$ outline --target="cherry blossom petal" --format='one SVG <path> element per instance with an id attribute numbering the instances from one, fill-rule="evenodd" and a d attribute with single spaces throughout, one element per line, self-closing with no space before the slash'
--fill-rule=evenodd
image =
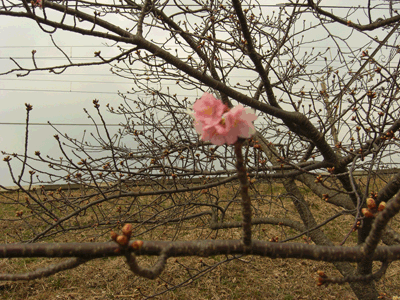
<path id="1" fill-rule="evenodd" d="M 255 112 L 251 109 L 246 109 L 240 104 L 230 110 L 222 102 L 209 93 L 205 93 L 201 98 L 197 100 L 193 106 L 193 113 L 189 113 L 195 118 L 194 125 L 195 129 L 201 136 L 201 140 L 210 142 L 216 145 L 221 145 L 226 144 L 230 145 L 235 143 L 239 137 L 244 138 L 250 138 L 255 132 L 253 121 L 257 119 Z"/>
<path id="2" fill-rule="evenodd" d="M 212 95 L 208 93 L 204 93 L 202 97 L 196 101 L 193 107 L 195 119 L 203 122 L 204 126 L 212 126 L 219 123 L 223 114 L 227 110 L 227 106 L 223 104 L 221 100 L 217 99 Z"/>

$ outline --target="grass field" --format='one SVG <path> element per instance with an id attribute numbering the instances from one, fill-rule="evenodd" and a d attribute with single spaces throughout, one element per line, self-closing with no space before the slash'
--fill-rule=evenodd
<path id="1" fill-rule="evenodd" d="M 131 299 L 142 299 L 154 294 L 156 299 L 280 299 L 288 300 L 295 299 L 356 299 L 348 285 L 316 286 L 317 270 L 323 270 L 328 276 L 340 276 L 335 268 L 329 263 L 292 259 L 273 259 L 254 256 L 236 257 L 215 256 L 206 258 L 195 257 L 169 258 L 166 269 L 156 281 L 140 278 L 131 273 L 121 257 L 99 259 L 93 260 L 72 270 L 62 272 L 52 276 L 27 282 L 0 282 L 0 299 L 7 299 Z M 201 238 L 214 239 L 239 239 L 241 235 L 241 228 L 234 228 L 215 231 L 210 229 L 205 218 L 187 221 L 177 229 L 178 224 L 166 224 L 140 234 L 142 240 L 171 240 L 179 231 L 178 240 L 192 240 Z M 7 194 L 7 196 L 1 195 L 1 243 L 14 242 L 16 236 L 29 236 L 31 232 L 24 222 L 14 215 L 22 209 L 11 201 L 22 196 L 15 194 Z M 23 259 L 0 259 L 0 269 L 2 273 L 20 273 L 30 271 L 47 265 L 57 259 L 27 258 Z M 394 262 L 384 277 L 377 283 L 382 299 L 391 299 L 395 296 L 400 296 L 400 262 Z M 108 229 L 89 228 L 82 232 L 71 231 L 65 234 L 45 239 L 49 242 L 66 241 L 87 241 L 91 239 L 98 241 L 109 241 Z M 254 196 L 253 204 L 259 215 L 269 216 L 273 211 L 274 215 L 294 216 L 294 208 L 289 200 L 284 199 L 277 204 L 261 200 Z M 352 216 L 344 216 L 336 219 L 323 228 L 324 233 L 330 237 L 335 244 L 339 243 L 348 232 L 353 220 Z M 280 240 L 295 233 L 293 229 L 283 229 L 279 226 L 265 225 L 254 226 L 254 238 L 268 240 L 272 237 L 278 236 Z M 306 199 L 319 222 L 323 220 L 326 213 L 333 214 L 337 209 L 309 193 Z M 240 221 L 240 203 L 234 203 L 224 221 Z M 156 258 L 142 257 L 138 258 L 141 264 L 151 264 Z M 271 186 L 264 188 L 270 193 L 280 194 L 283 190 L 276 186 L 272 192 Z M 355 245 L 355 232 L 348 239 L 346 246 Z M 399 224 L 395 219 L 390 225 L 399 229 Z M 310 242 L 306 239 L 297 238 L 298 242 Z M 168 201 L 158 205 L 169 206 Z M 154 201 L 154 197 L 148 197 L 147 201 Z M 84 217 L 90 221 L 90 213 Z M 197 274 L 193 280 L 190 275 Z M 292 217 L 295 221 L 300 218 Z"/>

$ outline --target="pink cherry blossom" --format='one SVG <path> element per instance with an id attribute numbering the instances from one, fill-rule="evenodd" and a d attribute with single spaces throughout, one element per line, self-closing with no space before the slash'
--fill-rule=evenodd
<path id="1" fill-rule="evenodd" d="M 201 130 L 201 132 L 197 132 L 201 134 L 201 139 L 204 141 L 212 141 L 210 142 L 216 145 L 222 145 L 227 142 L 226 141 L 226 134 L 224 133 L 225 129 L 224 130 L 224 125 L 220 124 L 216 124 L 215 126 L 210 126 L 206 127 L 204 126 Z"/>
<path id="2" fill-rule="evenodd" d="M 196 101 L 193 107 L 194 112 L 194 116 L 197 122 L 201 122 L 206 128 L 214 126 L 219 123 L 224 112 L 228 110 L 228 107 L 224 104 L 223 104 L 221 100 L 217 99 L 212 95 L 208 93 L 204 93 L 202 97 Z"/>
<path id="3" fill-rule="evenodd" d="M 253 110 L 248 108 L 246 109 L 240 104 L 239 104 L 224 115 L 226 127 L 229 129 L 229 135 L 231 138 L 236 137 L 235 142 L 238 137 L 245 138 L 249 138 L 255 133 L 255 129 L 253 123 L 257 118 L 257 117 Z"/>
<path id="4" fill-rule="evenodd" d="M 253 122 L 257 117 L 252 109 L 246 109 L 240 104 L 232 109 L 231 110 L 219 100 L 210 94 L 206 93 L 196 101 L 193 107 L 194 113 L 192 114 L 195 119 L 194 124 L 196 131 L 200 134 L 203 141 L 209 141 L 216 145 L 221 145 L 226 144 L 230 145 L 235 143 L 239 137 L 244 138 L 250 138 L 255 132 Z"/>

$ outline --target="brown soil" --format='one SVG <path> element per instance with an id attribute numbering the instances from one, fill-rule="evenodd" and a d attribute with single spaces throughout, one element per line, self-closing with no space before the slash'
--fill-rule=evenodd
<path id="1" fill-rule="evenodd" d="M 316 286 L 317 270 L 322 270 L 329 276 L 341 276 L 330 263 L 293 259 L 273 259 L 254 256 L 236 257 L 215 256 L 206 258 L 195 257 L 179 258 L 170 258 L 166 268 L 158 279 L 154 280 L 139 278 L 131 273 L 121 257 L 100 259 L 93 260 L 72 270 L 65 271 L 49 277 L 26 282 L 0 282 L 0 299 L 27 299 L 38 300 L 69 299 L 145 299 L 153 294 L 155 299 L 280 299 L 288 300 L 295 299 L 356 299 L 348 284 L 340 285 Z M 28 258 L 26 259 L 0 259 L 0 269 L 2 273 L 21 273 L 44 267 L 57 259 Z M 400 261 L 393 263 L 385 275 L 377 284 L 382 299 L 391 299 L 395 296 L 400 296 Z M 337 245 L 343 239 L 354 220 L 350 215 L 334 220 L 322 229 Z M 194 223 L 187 222 L 186 227 L 180 229 L 179 240 L 196 240 L 201 236 L 214 239 L 216 235 L 199 220 L 193 220 Z M 281 229 L 276 226 L 263 225 L 254 227 L 254 238 L 267 240 L 274 236 L 282 236 Z M 320 222 L 324 219 L 321 212 L 332 212 L 333 208 L 322 200 L 310 197 L 311 207 L 316 215 L 320 217 Z M 168 225 L 157 228 L 153 233 L 141 237 L 151 239 L 170 239 Z M 218 230 L 218 239 L 240 239 L 240 229 Z M 23 225 L 19 222 L 2 222 L 1 229 L 5 234 Z M 76 240 L 81 241 L 81 237 L 71 233 L 61 238 L 69 241 Z M 139 257 L 139 264 L 150 264 L 154 262 L 155 258 Z M 257 208 L 266 213 L 271 209 L 270 204 L 264 206 L 256 200 Z M 240 206 L 232 211 L 229 221 L 237 221 Z M 345 246 L 354 245 L 356 234 L 352 234 Z M 8 209 L 3 209 L 3 219 L 7 211 L 15 215 L 13 207 Z M 288 202 L 285 206 L 285 214 L 290 215 L 290 205 Z M 7 242 L 6 234 L 2 235 L 1 242 Z M 295 241 L 309 242 L 300 238 Z M 295 232 L 285 232 L 291 236 Z M 84 232 L 89 236 L 89 230 Z M 380 264 L 376 263 L 376 269 Z"/>

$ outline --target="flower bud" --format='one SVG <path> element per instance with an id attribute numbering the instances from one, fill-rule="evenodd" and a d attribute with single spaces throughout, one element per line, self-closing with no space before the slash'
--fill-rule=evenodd
<path id="1" fill-rule="evenodd" d="M 363 215 L 367 218 L 373 218 L 374 216 L 374 214 L 367 208 L 361 208 L 363 209 L 361 211 Z"/>
<path id="2" fill-rule="evenodd" d="M 132 233 L 132 225 L 130 224 L 125 224 L 122 229 L 122 233 L 129 239 Z"/>
<path id="3" fill-rule="evenodd" d="M 370 210 L 372 210 L 376 209 L 376 203 L 374 199 L 372 198 L 368 198 L 366 201 L 367 205 Z"/>
<path id="4" fill-rule="evenodd" d="M 124 235 L 119 235 L 116 239 L 116 241 L 119 245 L 124 246 L 125 246 L 129 243 L 129 239 Z"/>
<path id="5" fill-rule="evenodd" d="M 383 202 L 383 201 L 379 204 L 378 209 L 378 211 L 383 211 L 386 206 L 386 202 Z"/>
<path id="6" fill-rule="evenodd" d="M 142 245 L 143 247 L 143 241 L 139 240 L 134 241 L 131 245 L 131 247 L 133 250 L 137 250 L 141 249 Z"/>
<path id="7" fill-rule="evenodd" d="M 111 237 L 115 242 L 118 236 L 118 234 L 112 231 L 111 230 L 110 236 L 111 234 Z"/>

